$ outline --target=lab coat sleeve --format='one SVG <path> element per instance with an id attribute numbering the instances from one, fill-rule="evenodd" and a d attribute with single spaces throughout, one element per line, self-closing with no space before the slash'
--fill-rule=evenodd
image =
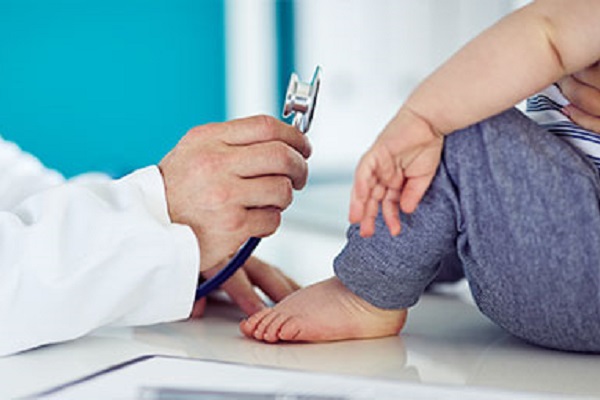
<path id="1" fill-rule="evenodd" d="M 59 185 L 65 181 L 62 175 L 55 171 L 47 168 L 35 157 L 21 150 L 16 144 L 5 141 L 0 136 L 0 210 L 8 210 L 15 206 L 31 195 L 53 186 Z"/>
<path id="2" fill-rule="evenodd" d="M 119 180 L 100 179 L 64 181 L 51 174 L 25 189 L 16 205 L 6 202 L 0 210 L 0 356 L 43 345 L 77 338 L 99 327 L 114 325 L 142 325 L 182 319 L 189 315 L 193 303 L 199 265 L 199 253 L 196 238 L 189 227 L 171 223 L 168 215 L 163 182 L 158 167 L 153 166 L 135 172 Z M 33 195 L 31 187 L 39 189 Z"/>

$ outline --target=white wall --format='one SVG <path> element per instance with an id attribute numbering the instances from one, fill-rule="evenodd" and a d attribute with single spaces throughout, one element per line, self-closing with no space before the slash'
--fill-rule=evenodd
<path id="1" fill-rule="evenodd" d="M 275 115 L 275 108 L 278 101 L 274 98 L 276 93 L 276 71 L 275 52 L 276 38 L 274 0 L 225 0 L 226 55 L 227 65 L 226 81 L 227 91 L 227 114 L 229 119 L 258 114 L 266 114 Z"/>
<path id="2" fill-rule="evenodd" d="M 309 77 L 315 64 L 323 65 L 323 78 L 319 103 L 310 135 L 314 146 L 314 154 L 312 159 L 313 173 L 344 170 L 352 170 L 359 157 L 392 116 L 415 85 L 468 40 L 512 9 L 513 3 L 505 0 L 297 0 L 297 58 L 301 75 Z"/>
<path id="3" fill-rule="evenodd" d="M 324 70 L 321 92 L 313 126 L 310 133 L 314 149 L 311 164 L 313 175 L 326 175 L 332 172 L 350 174 L 359 157 L 378 134 L 416 84 L 469 39 L 516 7 L 527 4 L 531 0 L 296 0 L 297 55 L 298 73 L 304 81 L 311 78 L 315 65 L 321 65 Z M 275 42 L 275 2 L 280 0 L 226 0 L 226 33 L 228 66 L 227 77 L 228 119 L 261 113 L 279 116 L 281 99 L 276 99 Z"/>

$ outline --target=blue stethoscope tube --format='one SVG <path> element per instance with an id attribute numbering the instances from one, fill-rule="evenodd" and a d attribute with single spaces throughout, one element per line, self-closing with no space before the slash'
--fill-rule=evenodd
<path id="1" fill-rule="evenodd" d="M 299 81 L 298 77 L 294 72 L 291 76 L 286 95 L 283 113 L 284 117 L 295 115 L 292 124 L 304 134 L 308 131 L 313 118 L 316 101 L 320 85 L 321 68 L 317 66 L 310 84 Z M 243 266 L 262 239 L 255 237 L 251 237 L 247 241 L 221 271 L 211 278 L 201 283 L 196 290 L 196 300 L 206 296 L 211 292 L 217 289 L 234 274 L 237 270 Z"/>
<path id="2" fill-rule="evenodd" d="M 237 271 L 242 266 L 243 266 L 262 239 L 255 237 L 251 237 L 238 251 L 225 267 L 213 277 L 205 281 L 199 285 L 196 291 L 196 301 L 212 292 L 217 289 Z"/>

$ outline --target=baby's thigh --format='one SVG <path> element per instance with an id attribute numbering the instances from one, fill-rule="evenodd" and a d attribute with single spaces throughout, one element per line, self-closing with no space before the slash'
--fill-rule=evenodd
<path id="1" fill-rule="evenodd" d="M 540 345 L 569 350 L 600 351 L 600 238 L 599 179 L 595 168 L 570 145 L 540 128 L 515 111 L 509 111 L 449 138 L 445 153 L 448 169 L 458 188 L 461 215 L 457 246 L 476 301 L 481 310 L 497 323 L 516 335 Z"/>

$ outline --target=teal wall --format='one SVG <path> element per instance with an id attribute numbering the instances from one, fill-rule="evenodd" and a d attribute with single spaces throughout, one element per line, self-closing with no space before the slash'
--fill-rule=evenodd
<path id="1" fill-rule="evenodd" d="M 295 41 L 296 24 L 295 23 L 295 10 L 296 4 L 294 0 L 276 0 L 275 5 L 276 41 L 276 62 L 277 80 L 276 85 L 277 95 L 277 99 L 285 99 L 288 83 L 289 85 L 290 74 L 296 72 Z M 306 81 L 309 77 L 300 77 Z M 288 122 L 294 120 L 291 116 Z"/>
<path id="2" fill-rule="evenodd" d="M 118 177 L 136 168 L 157 162 L 191 126 L 225 119 L 225 52 L 223 0 L 0 0 L 0 135 L 17 143 L 40 158 L 46 164 L 69 176 L 88 171 L 103 171 Z"/>

